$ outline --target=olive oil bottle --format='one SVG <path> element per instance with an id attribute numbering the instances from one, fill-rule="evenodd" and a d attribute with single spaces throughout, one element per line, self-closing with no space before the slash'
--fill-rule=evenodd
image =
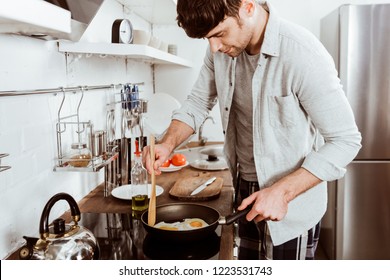
<path id="1" fill-rule="evenodd" d="M 131 177 L 132 199 L 132 212 L 134 217 L 140 217 L 143 211 L 145 211 L 148 207 L 148 183 L 147 178 L 148 178 L 146 169 L 142 166 L 142 158 L 141 153 L 139 150 L 139 142 L 135 140 L 135 156 L 134 165 L 131 170 Z"/>

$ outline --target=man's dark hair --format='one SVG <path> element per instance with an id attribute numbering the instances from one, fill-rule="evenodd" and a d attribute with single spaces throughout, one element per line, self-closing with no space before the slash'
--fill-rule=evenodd
<path id="1" fill-rule="evenodd" d="M 242 0 L 178 0 L 177 5 L 177 22 L 179 26 L 183 28 L 188 36 L 192 38 L 203 38 L 214 28 L 228 16 L 234 17 L 238 19 L 239 15 L 239 10 Z"/>

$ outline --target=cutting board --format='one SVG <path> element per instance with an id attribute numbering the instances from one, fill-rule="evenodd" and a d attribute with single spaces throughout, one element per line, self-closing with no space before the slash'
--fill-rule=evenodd
<path id="1" fill-rule="evenodd" d="M 223 183 L 223 179 L 218 176 L 213 183 L 209 185 L 203 190 L 197 194 L 192 196 L 189 194 L 194 190 L 202 184 L 206 182 L 210 178 L 214 176 L 208 172 L 204 173 L 199 173 L 198 175 L 189 177 L 182 178 L 176 181 L 173 187 L 169 190 L 169 195 L 173 198 L 184 201 L 202 201 L 211 200 L 217 198 L 220 194 L 222 187 Z"/>

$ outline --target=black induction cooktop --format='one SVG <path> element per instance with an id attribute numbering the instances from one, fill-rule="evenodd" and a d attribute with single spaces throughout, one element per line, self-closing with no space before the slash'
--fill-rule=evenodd
<path id="1" fill-rule="evenodd" d="M 215 232 L 206 238 L 190 242 L 160 240 L 155 236 L 149 235 L 145 230 L 140 220 L 132 217 L 131 213 L 82 213 L 81 216 L 80 224 L 89 229 L 94 234 L 98 241 L 100 249 L 100 259 L 105 260 L 128 260 L 132 259 L 137 260 L 147 259 L 166 260 L 195 260 L 218 259 L 219 253 L 221 228 L 219 225 Z"/>

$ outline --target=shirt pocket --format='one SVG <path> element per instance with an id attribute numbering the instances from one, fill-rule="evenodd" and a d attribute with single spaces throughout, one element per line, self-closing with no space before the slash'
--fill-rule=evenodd
<path id="1" fill-rule="evenodd" d="M 269 117 L 271 126 L 276 127 L 292 127 L 297 123 L 297 119 L 299 107 L 296 100 L 295 95 L 291 94 L 286 96 L 268 96 L 268 101 Z"/>

